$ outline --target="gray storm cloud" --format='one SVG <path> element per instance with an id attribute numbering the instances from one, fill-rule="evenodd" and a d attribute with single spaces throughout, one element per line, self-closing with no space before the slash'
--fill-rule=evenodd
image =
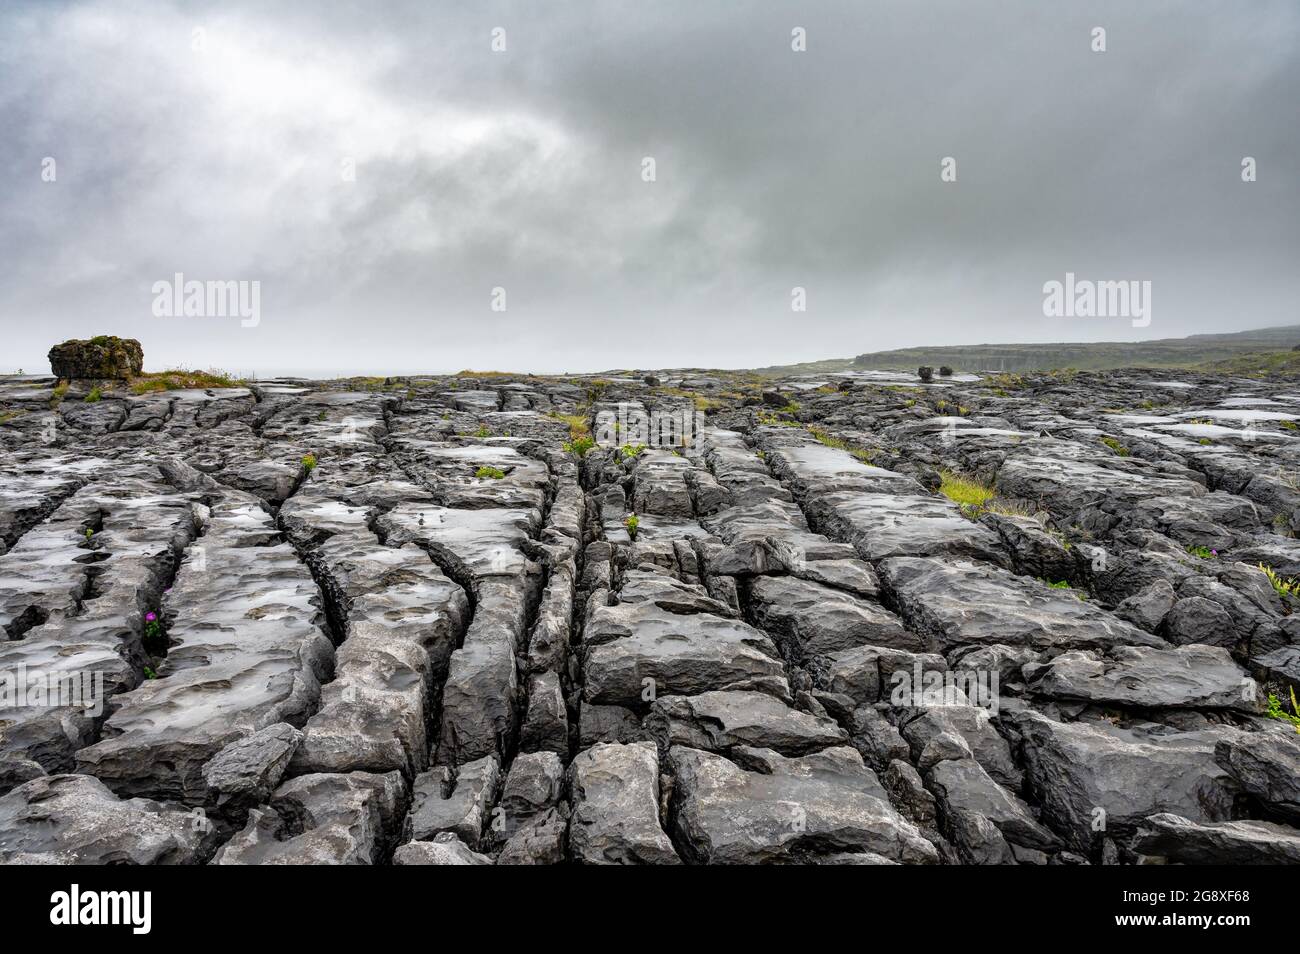
<path id="1" fill-rule="evenodd" d="M 468 367 L 547 371 L 682 365 L 737 367 L 807 360 L 917 344 L 1154 338 L 1297 322 L 1295 264 L 1300 258 L 1300 8 L 1288 0 L 1250 4 L 973 2 L 525 3 L 8 3 L 0 13 L 0 317 L 0 370 L 43 370 L 50 343 L 106 332 L 140 338 L 150 367 L 182 365 L 266 374 L 450 371 Z M 1042 286 L 1065 276 L 1152 282 L 1152 323 L 1043 317 Z M 190 279 L 261 282 L 261 320 L 254 328 L 225 317 L 155 317 L 150 287 L 180 272 Z M 807 313 L 790 311 L 792 287 L 807 289 Z M 940 160 L 955 157 L 957 181 L 940 181 Z M 1244 156 L 1257 160 L 1257 182 L 1241 181 Z M 792 28 L 806 29 L 807 51 L 791 50 Z M 1106 52 L 1090 49 L 1095 26 L 1106 28 Z M 496 287 L 506 289 L 506 311 L 489 307 Z M 656 181 L 642 181 L 645 156 L 655 158 Z M 504 29 L 505 51 L 492 50 L 493 29 Z"/>

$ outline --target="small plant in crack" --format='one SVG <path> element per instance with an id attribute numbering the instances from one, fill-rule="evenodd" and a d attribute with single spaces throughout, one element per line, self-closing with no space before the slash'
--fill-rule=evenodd
<path id="1" fill-rule="evenodd" d="M 1269 566 L 1261 563 L 1259 569 L 1264 572 L 1270 584 L 1278 595 L 1284 598 L 1300 598 L 1300 579 L 1288 579 L 1281 576 Z"/>
<path id="2" fill-rule="evenodd" d="M 498 468 L 490 466 L 480 466 L 475 473 L 475 477 L 479 479 L 489 479 L 498 480 L 504 478 L 506 475 L 504 471 Z"/>
<path id="3" fill-rule="evenodd" d="M 1042 582 L 1052 589 L 1070 591 L 1078 600 L 1083 601 L 1086 599 L 1085 595 L 1075 590 L 1067 580 L 1053 581 L 1042 579 Z"/>
<path id="4" fill-rule="evenodd" d="M 146 680 L 153 680 L 157 678 L 157 672 L 150 665 L 145 665 L 143 668 L 143 675 Z"/>
<path id="5" fill-rule="evenodd" d="M 313 471 L 317 467 L 318 461 L 316 455 L 309 453 L 301 458 L 301 463 L 305 470 L 309 472 Z"/>
<path id="6" fill-rule="evenodd" d="M 563 444 L 563 448 L 567 453 L 571 453 L 580 458 L 585 457 L 586 454 L 595 447 L 596 443 L 594 439 L 588 435 L 583 435 Z"/>
<path id="7" fill-rule="evenodd" d="M 647 450 L 646 444 L 640 443 L 634 445 L 629 443 L 622 446 L 619 452 L 622 458 L 627 459 L 636 459 Z"/>
<path id="8" fill-rule="evenodd" d="M 759 424 L 766 426 L 781 427 L 799 427 L 803 426 L 799 422 L 787 420 L 776 415 L 778 414 L 767 411 L 760 411 L 756 413 L 756 418 Z"/>
<path id="9" fill-rule="evenodd" d="M 639 525 L 639 517 L 635 514 L 631 514 L 625 519 L 624 524 L 627 530 L 630 540 L 635 541 L 638 533 Z"/>
<path id="10" fill-rule="evenodd" d="M 1190 554 L 1204 560 L 1215 559 L 1218 557 L 1217 549 L 1205 547 L 1201 544 L 1196 546 L 1189 546 L 1185 549 Z"/>
<path id="11" fill-rule="evenodd" d="M 972 518 L 979 516 L 984 510 L 989 501 L 997 495 L 994 488 L 983 484 L 978 481 L 949 470 L 940 470 L 941 484 L 938 492 L 958 504 L 965 515 Z"/>
<path id="12" fill-rule="evenodd" d="M 1300 706 L 1297 701 L 1294 688 L 1290 688 L 1291 712 L 1286 711 L 1276 694 L 1269 693 L 1266 714 L 1270 718 L 1290 723 L 1300 735 Z"/>
<path id="13" fill-rule="evenodd" d="M 143 645 L 146 651 L 153 655 L 161 655 L 166 649 L 166 640 L 161 621 L 155 611 L 147 611 L 144 617 L 143 636 Z"/>
<path id="14" fill-rule="evenodd" d="M 491 432 L 486 425 L 480 425 L 480 426 L 474 435 L 476 438 L 483 439 L 491 436 Z"/>
<path id="15" fill-rule="evenodd" d="M 99 386 L 95 386 L 87 393 L 83 399 L 84 403 L 92 403 L 99 402 L 102 398 L 102 391 Z"/>
<path id="16" fill-rule="evenodd" d="M 589 430 L 586 413 L 568 414 L 555 411 L 549 411 L 546 416 L 553 419 L 568 424 L 570 440 L 575 440 L 589 434 Z"/>

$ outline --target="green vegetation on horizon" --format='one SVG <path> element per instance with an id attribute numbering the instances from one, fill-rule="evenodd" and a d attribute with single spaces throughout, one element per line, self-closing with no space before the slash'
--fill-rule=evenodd
<path id="1" fill-rule="evenodd" d="M 832 359 L 754 369 L 759 373 L 774 377 L 795 374 L 823 374 L 852 370 L 914 370 L 918 367 L 949 365 L 959 372 L 988 371 L 1021 372 L 1072 368 L 1080 370 L 1103 370 L 1132 367 L 1187 368 L 1238 374 L 1284 371 L 1300 372 L 1300 353 L 1290 350 L 1300 344 L 1300 324 L 1224 334 L 1209 334 L 1131 342 L 1081 342 L 988 344 L 908 348 L 860 354 L 853 358 Z"/>

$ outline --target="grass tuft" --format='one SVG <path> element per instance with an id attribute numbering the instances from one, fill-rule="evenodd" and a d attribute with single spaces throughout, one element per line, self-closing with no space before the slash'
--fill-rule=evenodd
<path id="1" fill-rule="evenodd" d="M 567 453 L 571 453 L 580 458 L 583 458 L 591 450 L 595 447 L 596 443 L 594 439 L 589 435 L 583 435 L 563 444 L 563 448 Z"/>
<path id="2" fill-rule="evenodd" d="M 242 382 L 226 372 L 214 369 L 206 371 L 191 371 L 183 369 L 173 369 L 164 371 L 144 373 L 134 376 L 129 383 L 130 390 L 136 394 L 141 394 L 182 389 L 192 389 L 229 388 L 241 386 Z"/>
<path id="3" fill-rule="evenodd" d="M 965 508 L 982 509 L 996 494 L 995 489 L 948 470 L 944 470 L 940 472 L 942 482 L 939 492 Z"/>
<path id="4" fill-rule="evenodd" d="M 1270 584 L 1278 595 L 1284 598 L 1300 598 L 1300 579 L 1288 579 L 1280 576 L 1271 567 L 1261 563 L 1257 566 L 1264 572 Z"/>
<path id="5" fill-rule="evenodd" d="M 619 450 L 620 456 L 624 459 L 636 459 L 648 449 L 644 443 L 639 443 L 634 445 L 629 443 L 622 446 Z"/>
<path id="6" fill-rule="evenodd" d="M 1294 688 L 1290 688 L 1291 712 L 1285 710 L 1277 696 L 1271 693 L 1268 696 L 1266 715 L 1270 718 L 1288 722 L 1295 728 L 1296 732 L 1300 735 L 1300 707 L 1297 703 Z"/>
<path id="7" fill-rule="evenodd" d="M 590 434 L 587 414 L 565 414 L 553 411 L 546 415 L 568 425 L 571 441 Z"/>

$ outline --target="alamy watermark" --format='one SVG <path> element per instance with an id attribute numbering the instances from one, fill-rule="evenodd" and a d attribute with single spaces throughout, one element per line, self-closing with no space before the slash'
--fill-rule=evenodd
<path id="1" fill-rule="evenodd" d="M 663 410 L 648 411 L 639 405 L 619 403 L 615 410 L 605 409 L 598 412 L 595 418 L 594 436 L 598 444 L 605 447 L 616 447 L 630 444 L 673 449 L 691 449 L 695 447 L 704 427 L 704 414 L 690 407 L 678 406 Z"/>
<path id="2" fill-rule="evenodd" d="M 90 717 L 98 717 L 104 711 L 104 675 L 103 671 L 81 670 L 42 672 L 38 670 L 29 670 L 24 663 L 11 670 L 0 670 L 0 710 L 11 708 L 50 708 L 73 707 L 83 708 Z"/>
<path id="3" fill-rule="evenodd" d="M 1142 328 L 1151 324 L 1151 280 L 1128 280 L 1110 281 L 1077 280 L 1074 272 L 1066 272 L 1065 281 L 1050 280 L 1043 285 L 1043 314 L 1048 317 L 1123 318 L 1131 319 L 1133 327 Z"/>
<path id="4" fill-rule="evenodd" d="M 242 328 L 257 327 L 260 322 L 260 280 L 239 280 L 213 281 L 185 280 L 183 273 L 176 273 L 172 280 L 158 280 L 151 288 L 153 295 L 152 312 L 155 317 L 239 317 Z"/>
<path id="5" fill-rule="evenodd" d="M 994 716 L 999 713 L 999 674 L 997 670 L 976 669 L 951 671 L 924 670 L 919 660 L 911 670 L 901 669 L 891 674 L 892 687 L 890 701 L 892 706 L 922 708 L 962 706 L 974 706 L 986 709 Z"/>
<path id="6" fill-rule="evenodd" d="M 72 883 L 68 891 L 56 891 L 50 895 L 51 910 L 49 917 L 51 925 L 62 926 L 87 925 L 91 926 L 112 925 L 130 926 L 135 935 L 149 934 L 151 930 L 152 893 L 147 890 L 98 891 L 81 889 L 79 883 Z"/>

